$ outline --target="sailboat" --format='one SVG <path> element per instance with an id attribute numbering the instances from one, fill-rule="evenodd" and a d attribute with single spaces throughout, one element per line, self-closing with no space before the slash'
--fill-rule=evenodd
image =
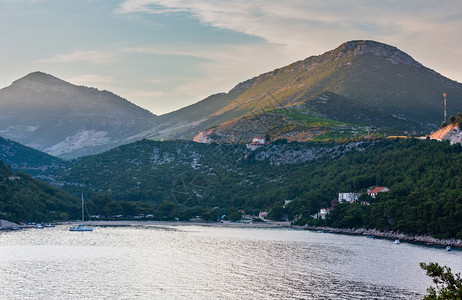
<path id="1" fill-rule="evenodd" d="M 70 226 L 69 231 L 93 231 L 93 228 L 88 226 L 85 226 L 84 221 L 84 202 L 83 193 L 82 196 L 82 223 L 76 226 L 71 227 Z"/>

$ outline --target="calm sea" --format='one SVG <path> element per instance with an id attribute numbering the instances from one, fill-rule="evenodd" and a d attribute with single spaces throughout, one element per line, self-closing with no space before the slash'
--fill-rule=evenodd
<path id="1" fill-rule="evenodd" d="M 431 282 L 419 267 L 419 262 L 435 262 L 452 267 L 453 271 L 460 272 L 462 268 L 462 251 L 447 252 L 442 248 L 402 243 L 396 246 L 392 241 L 360 237 L 284 229 L 233 228 L 215 227 L 181 226 L 95 227 L 94 232 L 69 232 L 67 227 L 59 226 L 55 228 L 35 229 L 0 233 L 0 299 L 420 299 Z"/>

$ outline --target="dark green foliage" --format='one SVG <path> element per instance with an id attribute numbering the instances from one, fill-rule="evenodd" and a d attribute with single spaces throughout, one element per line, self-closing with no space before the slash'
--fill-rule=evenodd
<path id="1" fill-rule="evenodd" d="M 287 216 L 297 224 L 320 224 L 341 227 L 365 227 L 419 234 L 432 234 L 439 237 L 462 237 L 462 147 L 443 142 L 410 139 L 400 140 L 384 139 L 353 144 L 276 142 L 255 151 L 249 151 L 242 145 L 201 144 L 190 142 L 158 142 L 145 140 L 117 148 L 102 154 L 79 159 L 67 170 L 55 175 L 57 181 L 72 183 L 64 186 L 66 190 L 78 195 L 82 192 L 95 198 L 99 194 L 107 194 L 110 199 L 106 199 L 106 210 L 90 210 L 92 214 L 114 215 L 116 211 L 126 215 L 128 210 L 134 211 L 131 215 L 144 211 L 153 213 L 157 218 L 164 219 L 178 218 L 185 219 L 206 214 L 210 212 L 214 218 L 225 214 L 229 216 L 228 207 L 234 210 L 259 211 L 268 210 L 271 218 L 280 220 Z M 343 204 L 331 212 L 326 221 L 314 220 L 310 217 L 322 207 L 329 207 L 331 200 L 337 198 L 339 192 L 364 192 L 371 186 L 385 186 L 391 189 L 389 193 L 380 193 L 375 200 L 365 196 L 360 197 L 372 205 Z M 289 159 L 295 153 L 305 153 L 309 151 L 327 151 L 333 147 L 338 147 L 331 154 L 301 163 L 295 163 Z M 284 158 L 286 154 L 288 158 L 280 163 L 269 163 L 278 155 Z M 294 200 L 283 209 L 284 200 Z M 119 206 L 109 202 L 126 203 Z"/>
<path id="2" fill-rule="evenodd" d="M 337 191 L 358 191 L 373 185 L 388 186 L 391 192 L 385 193 L 380 193 L 371 205 L 348 204 L 340 205 L 330 213 L 325 224 L 336 227 L 358 227 L 373 228 L 419 234 L 432 234 L 438 237 L 462 237 L 462 150 L 459 144 L 452 146 L 447 143 L 428 141 L 408 140 L 404 141 L 384 141 L 366 151 L 347 156 L 330 165 L 338 170 L 336 174 L 328 169 L 323 169 L 327 176 L 322 176 L 326 182 L 333 183 Z M 310 179 L 322 187 L 323 183 L 315 178 Z M 358 180 L 363 177 L 367 180 Z"/>
<path id="3" fill-rule="evenodd" d="M 462 130 L 462 113 L 458 112 L 460 113 L 457 113 L 457 117 L 455 123 L 459 128 L 460 129 Z"/>
<path id="4" fill-rule="evenodd" d="M 237 208 L 233 207 L 229 207 L 231 208 L 228 208 L 227 219 L 232 221 L 236 221 L 241 220 L 242 216 L 242 215 Z"/>
<path id="5" fill-rule="evenodd" d="M 441 267 L 438 263 L 432 263 L 426 264 L 422 262 L 420 266 L 433 281 L 436 285 L 436 289 L 432 286 L 427 289 L 428 294 L 423 298 L 426 300 L 440 299 L 443 300 L 455 300 L 462 299 L 462 281 L 460 273 L 453 274 L 450 268 L 446 266 Z"/>
<path id="6" fill-rule="evenodd" d="M 6 164 L 10 165 L 13 169 L 17 169 L 26 171 L 29 173 L 33 173 L 35 174 L 46 168 L 58 168 L 63 166 L 64 162 L 60 159 L 44 153 L 37 150 L 20 144 L 10 140 L 5 139 L 0 136 L 0 160 L 3 160 Z"/>
<path id="7" fill-rule="evenodd" d="M 67 220 L 71 218 L 76 218 L 79 214 L 78 199 L 63 192 L 45 183 L 35 180 L 29 175 L 23 172 L 18 172 L 14 174 L 11 168 L 0 161 L 0 218 L 15 222 L 45 222 L 61 220 Z"/>

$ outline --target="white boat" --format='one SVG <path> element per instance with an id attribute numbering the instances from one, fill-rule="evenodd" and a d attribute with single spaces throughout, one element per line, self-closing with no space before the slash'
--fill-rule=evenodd
<path id="1" fill-rule="evenodd" d="M 74 226 L 69 228 L 69 231 L 93 231 L 93 228 L 89 226 L 85 226 L 84 219 L 84 204 L 83 193 L 82 196 L 82 223 L 76 226 Z"/>
<path id="2" fill-rule="evenodd" d="M 451 251 L 452 250 L 450 246 L 447 246 L 446 249 L 446 251 Z"/>
<path id="3" fill-rule="evenodd" d="M 394 244 L 400 244 L 400 240 L 398 239 L 394 241 Z"/>

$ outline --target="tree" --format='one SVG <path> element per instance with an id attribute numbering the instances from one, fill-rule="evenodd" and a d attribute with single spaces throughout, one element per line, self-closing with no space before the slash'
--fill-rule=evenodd
<path id="1" fill-rule="evenodd" d="M 424 297 L 424 300 L 443 299 L 462 299 L 462 280 L 460 276 L 460 273 L 454 274 L 450 271 L 452 270 L 446 266 L 441 267 L 438 263 L 431 262 L 428 265 L 422 262 L 420 265 L 421 268 L 426 271 L 426 274 L 433 279 L 433 281 L 436 285 L 436 289 L 432 286 L 427 289 L 427 291 L 429 294 Z"/>
<path id="2" fill-rule="evenodd" d="M 241 220 L 242 216 L 242 215 L 237 208 L 231 207 L 227 209 L 229 210 L 228 211 L 227 218 L 232 221 L 236 221 Z"/>
<path id="3" fill-rule="evenodd" d="M 456 124 L 457 126 L 458 124 L 459 129 L 461 129 L 462 131 L 462 113 L 458 112 L 460 113 L 457 113 L 457 117 L 455 122 Z"/>
<path id="4" fill-rule="evenodd" d="M 447 126 L 447 123 L 445 122 L 443 122 L 440 127 L 441 128 L 443 128 Z"/>
<path id="5" fill-rule="evenodd" d="M 449 118 L 449 120 L 450 124 L 454 124 L 456 121 L 456 119 L 452 114 Z"/>
<path id="6" fill-rule="evenodd" d="M 167 200 L 164 200 L 159 206 L 157 209 L 158 213 L 159 213 L 161 218 L 172 219 L 174 216 L 177 210 L 177 206 L 175 202 Z"/>

